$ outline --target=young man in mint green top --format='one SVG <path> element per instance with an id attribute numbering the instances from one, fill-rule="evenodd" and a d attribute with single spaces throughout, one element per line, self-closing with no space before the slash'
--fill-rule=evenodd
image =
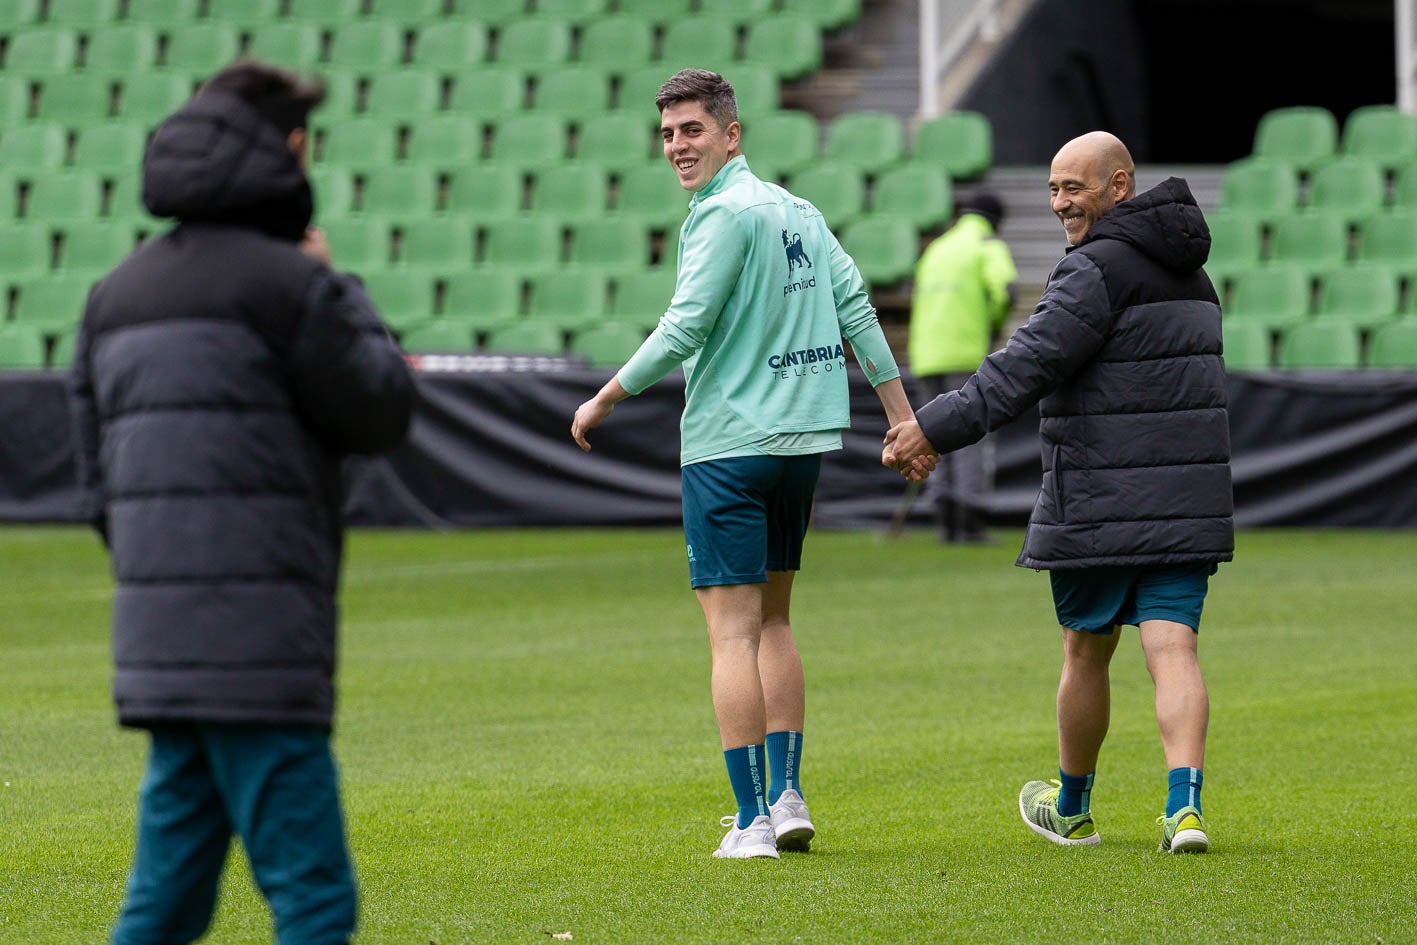
<path id="1" fill-rule="evenodd" d="M 664 152 L 682 187 L 694 193 L 681 233 L 676 293 L 655 331 L 602 391 L 577 409 L 571 435 L 588 451 L 586 433 L 604 420 L 617 402 L 643 390 L 682 364 L 686 378 L 686 405 L 681 426 L 684 517 L 691 581 L 705 614 L 712 650 L 712 696 L 738 814 L 714 856 L 730 858 L 777 857 L 779 849 L 805 850 L 815 833 L 798 782 L 805 708 L 802 666 L 788 619 L 791 589 L 800 558 L 822 453 L 841 446 L 841 431 L 850 425 L 844 340 L 849 341 L 893 424 L 914 417 L 861 277 L 813 205 L 753 176 L 740 149 L 741 132 L 732 87 L 719 74 L 685 69 L 663 85 L 658 96 Z"/>

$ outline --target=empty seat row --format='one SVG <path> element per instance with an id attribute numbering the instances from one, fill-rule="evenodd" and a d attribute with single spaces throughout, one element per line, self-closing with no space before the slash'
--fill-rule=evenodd
<path id="1" fill-rule="evenodd" d="M 1229 280 L 1224 309 L 1226 318 L 1233 321 L 1252 321 L 1270 328 L 1279 328 L 1320 317 L 1365 327 L 1370 327 L 1417 313 L 1417 284 L 1407 283 L 1392 267 L 1371 263 L 1361 263 L 1313 271 L 1292 263 L 1276 263 L 1238 272 Z"/>
<path id="2" fill-rule="evenodd" d="M 1270 160 L 1248 159 L 1227 165 L 1222 178 L 1220 208 L 1245 211 L 1270 216 L 1285 214 L 1300 208 L 1331 210 L 1357 221 L 1381 212 L 1389 206 L 1417 206 L 1417 160 L 1412 160 L 1394 168 L 1391 183 L 1385 168 L 1367 157 L 1343 157 L 1318 167 L 1302 185 L 1295 165 Z"/>
<path id="3" fill-rule="evenodd" d="M 1340 137 L 1339 124 L 1332 113 L 1321 107 L 1304 106 L 1275 109 L 1265 113 L 1257 125 L 1252 153 L 1254 157 L 1290 163 L 1303 173 L 1313 171 L 1339 154 L 1372 159 L 1384 167 L 1395 167 L 1417 160 L 1417 116 L 1406 113 L 1391 105 L 1373 105 L 1355 109 L 1344 121 Z"/>
<path id="4" fill-rule="evenodd" d="M 1253 322 L 1227 321 L 1222 328 L 1225 360 L 1229 370 L 1265 370 L 1275 367 L 1294 369 L 1354 370 L 1359 368 L 1417 370 L 1417 320 L 1388 323 L 1369 331 L 1342 321 L 1320 319 L 1294 325 L 1277 332 Z"/>
<path id="5" fill-rule="evenodd" d="M 1403 272 L 1417 271 L 1417 207 L 1372 216 L 1355 225 L 1342 213 L 1314 210 L 1278 217 L 1267 223 L 1261 217 L 1235 212 L 1218 211 L 1208 219 L 1212 240 L 1211 253 L 1205 268 L 1214 275 L 1221 277 L 1271 261 L 1291 261 L 1313 266 L 1332 266 L 1351 260 L 1386 263 L 1399 267 Z"/>

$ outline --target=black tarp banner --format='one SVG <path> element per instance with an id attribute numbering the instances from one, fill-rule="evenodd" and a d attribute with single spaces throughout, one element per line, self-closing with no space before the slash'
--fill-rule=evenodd
<path id="1" fill-rule="evenodd" d="M 582 453 L 568 436 L 574 408 L 598 389 L 609 373 L 545 359 L 424 358 L 418 381 L 422 401 L 409 443 L 385 458 L 350 461 L 348 519 L 358 525 L 435 527 L 671 525 L 679 523 L 678 422 L 684 384 L 678 374 L 618 406 L 608 421 L 591 435 L 592 453 Z M 1243 526 L 1417 527 L 1417 373 L 1326 373 L 1232 374 L 1229 387 L 1237 523 Z M 75 522 L 80 508 L 62 373 L 10 372 L 0 377 L 0 522 Z M 853 423 L 843 450 L 827 455 L 814 516 L 819 527 L 882 528 L 901 505 L 904 481 L 878 464 L 885 416 L 861 373 L 851 369 Z M 990 518 L 997 524 L 1022 524 L 1037 494 L 1040 473 L 1036 415 L 1023 418 L 996 434 L 996 489 L 989 498 Z M 929 519 L 922 502 L 912 512 L 916 522 Z"/>

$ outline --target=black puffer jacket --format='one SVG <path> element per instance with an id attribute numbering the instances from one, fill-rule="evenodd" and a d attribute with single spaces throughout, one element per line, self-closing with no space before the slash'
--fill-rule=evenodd
<path id="1" fill-rule="evenodd" d="M 923 433 L 938 450 L 949 451 L 975 441 L 1039 403 L 1044 479 L 1018 565 L 1058 570 L 1113 565 L 1160 565 L 1231 560 L 1233 553 L 1233 513 L 1224 365 L 1221 356 L 1221 314 L 1215 290 L 1202 268 L 1211 244 L 1204 219 L 1184 181 L 1173 178 L 1105 213 L 1056 267 L 1031 318 L 961 389 L 936 399 L 917 413 Z"/>
<path id="2" fill-rule="evenodd" d="M 224 93 L 206 93 L 184 106 L 157 131 L 144 160 L 144 201 L 155 214 L 178 217 L 178 227 L 144 244 L 97 285 L 89 298 L 79 336 L 71 384 L 82 483 L 94 498 L 93 517 L 110 545 L 117 584 L 113 607 L 114 690 L 121 722 L 135 726 L 183 720 L 328 725 L 332 721 L 336 636 L 336 594 L 342 549 L 340 459 L 344 454 L 386 452 L 405 438 L 414 398 L 411 375 L 357 279 L 335 273 L 297 248 L 311 217 L 311 188 L 279 131 L 245 103 Z"/>

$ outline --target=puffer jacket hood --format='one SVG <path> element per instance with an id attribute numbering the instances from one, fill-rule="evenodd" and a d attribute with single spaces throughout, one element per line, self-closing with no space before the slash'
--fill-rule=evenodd
<path id="1" fill-rule="evenodd" d="M 195 97 L 161 124 L 148 146 L 143 167 L 143 203 L 152 214 L 188 222 L 210 222 L 249 226 L 280 238 L 299 241 L 313 217 L 313 195 L 307 178 L 277 127 L 240 98 L 223 92 L 204 92 Z"/>
<path id="2" fill-rule="evenodd" d="M 1095 223 L 1077 247 L 1070 247 L 1069 252 L 1096 240 L 1113 239 L 1126 242 L 1171 271 L 1185 273 L 1200 269 L 1207 260 L 1211 242 L 1207 224 L 1184 179 L 1171 177 L 1144 193 L 1118 204 Z"/>

